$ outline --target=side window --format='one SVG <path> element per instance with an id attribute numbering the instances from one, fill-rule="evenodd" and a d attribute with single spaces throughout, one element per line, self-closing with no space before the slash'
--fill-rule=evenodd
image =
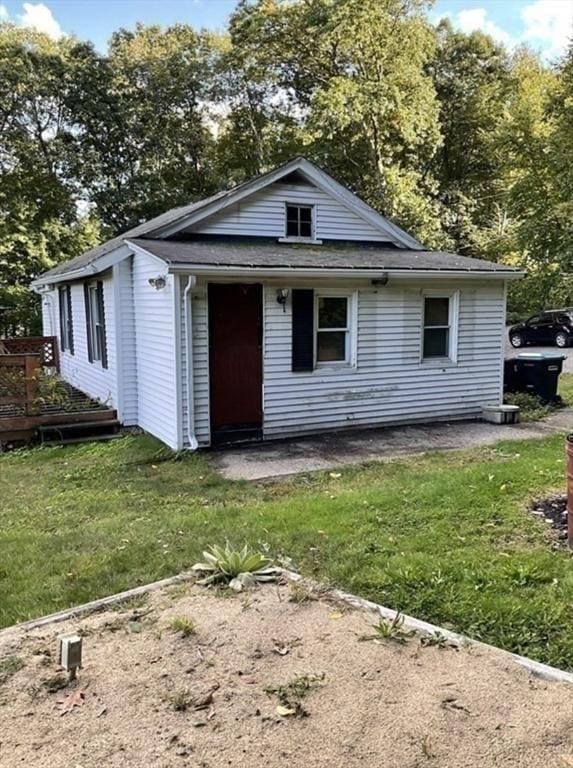
<path id="1" fill-rule="evenodd" d="M 424 296 L 423 305 L 423 324 L 422 359 L 427 360 L 447 358 L 455 362 L 457 358 L 457 317 L 458 295 L 458 294 L 439 296 L 438 295 Z"/>
<path id="2" fill-rule="evenodd" d="M 60 338 L 60 347 L 63 352 L 67 351 L 72 355 L 74 351 L 73 330 L 73 322 L 71 296 L 71 286 L 64 286 L 59 288 L 58 294 L 59 302 Z"/>
<path id="3" fill-rule="evenodd" d="M 532 325 L 536 325 L 541 323 L 542 318 L 538 315 L 530 318 L 527 320 L 527 324 Z"/>
<path id="4" fill-rule="evenodd" d="M 104 368 L 108 367 L 107 356 L 103 283 L 99 281 L 95 283 L 84 284 L 84 292 L 86 319 L 86 328 L 88 356 L 90 362 L 99 361 Z"/>

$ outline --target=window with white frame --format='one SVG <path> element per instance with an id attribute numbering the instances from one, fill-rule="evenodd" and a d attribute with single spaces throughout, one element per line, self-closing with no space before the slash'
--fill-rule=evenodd
<path id="1" fill-rule="evenodd" d="M 96 361 L 101 362 L 102 367 L 107 368 L 107 356 L 104 301 L 103 283 L 99 281 L 95 283 L 84 284 L 84 290 L 86 317 L 86 327 L 88 354 L 88 358 L 90 362 Z"/>
<path id="2" fill-rule="evenodd" d="M 431 294 L 423 296 L 423 325 L 422 360 L 443 359 L 448 359 L 455 363 L 457 356 L 457 329 L 458 293 L 451 294 Z"/>
<path id="3" fill-rule="evenodd" d="M 350 297 L 338 295 L 316 295 L 316 364 L 350 363 Z"/>
<path id="4" fill-rule="evenodd" d="M 286 203 L 285 216 L 286 216 L 285 225 L 285 234 L 287 238 L 306 239 L 314 239 L 314 213 L 313 206 L 309 205 L 302 205 Z"/>
<path id="5" fill-rule="evenodd" d="M 60 287 L 58 292 L 59 300 L 60 338 L 60 345 L 62 352 L 66 351 L 73 354 L 73 323 L 72 314 L 71 291 L 71 287 L 69 285 Z"/>

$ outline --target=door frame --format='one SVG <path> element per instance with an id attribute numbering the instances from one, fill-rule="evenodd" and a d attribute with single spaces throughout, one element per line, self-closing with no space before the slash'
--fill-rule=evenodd
<path id="1" fill-rule="evenodd" d="M 264 380 L 265 368 L 264 364 L 266 340 L 266 313 L 265 302 L 266 298 L 265 285 L 260 279 L 250 279 L 246 278 L 236 279 L 216 276 L 207 278 L 205 282 L 207 313 L 207 353 L 208 387 L 209 440 L 209 444 L 213 447 L 237 444 L 241 442 L 258 442 L 264 438 L 264 427 L 265 405 L 264 395 L 265 389 Z M 261 331 L 260 337 L 261 355 L 261 420 L 260 427 L 252 430 L 252 434 L 242 439 L 230 439 L 214 430 L 212 416 L 212 316 L 213 307 L 210 296 L 210 285 L 260 285 L 260 309 Z"/>

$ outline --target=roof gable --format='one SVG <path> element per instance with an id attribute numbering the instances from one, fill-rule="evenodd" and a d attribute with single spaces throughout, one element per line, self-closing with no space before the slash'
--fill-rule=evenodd
<path id="1" fill-rule="evenodd" d="M 66 279 L 71 275 L 78 278 L 86 272 L 96 273 L 109 266 L 108 261 L 125 257 L 125 242 L 130 239 L 141 237 L 164 239 L 195 226 L 200 222 L 221 212 L 277 182 L 281 182 L 312 185 L 331 197 L 365 222 L 375 231 L 380 233 L 382 241 L 392 243 L 401 248 L 423 250 L 423 246 L 410 235 L 380 214 L 324 171 L 305 158 L 298 157 L 280 167 L 231 189 L 222 191 L 202 200 L 170 210 L 119 235 L 67 262 L 58 265 L 33 281 L 32 285 L 38 287 L 47 283 Z"/>
<path id="2" fill-rule="evenodd" d="M 403 248 L 418 249 L 424 248 L 417 240 L 380 214 L 324 171 L 304 158 L 299 157 L 273 171 L 258 177 L 230 191 L 223 196 L 212 199 L 199 207 L 186 213 L 179 218 L 155 229 L 152 236 L 160 238 L 172 237 L 183 231 L 191 229 L 197 230 L 197 226 L 201 221 L 214 216 L 277 183 L 283 182 L 300 184 L 305 182 L 317 188 L 324 194 L 332 198 L 370 226 L 372 230 L 380 234 L 381 239 Z"/>

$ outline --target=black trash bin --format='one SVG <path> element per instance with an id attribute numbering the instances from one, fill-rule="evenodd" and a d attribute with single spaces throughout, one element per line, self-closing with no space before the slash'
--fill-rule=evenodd
<path id="1" fill-rule="evenodd" d="M 515 357 L 505 360 L 504 371 L 504 392 L 523 392 L 535 395 L 545 402 L 556 402 L 559 398 L 557 394 L 558 381 L 566 356 L 555 353 L 521 353 Z"/>

